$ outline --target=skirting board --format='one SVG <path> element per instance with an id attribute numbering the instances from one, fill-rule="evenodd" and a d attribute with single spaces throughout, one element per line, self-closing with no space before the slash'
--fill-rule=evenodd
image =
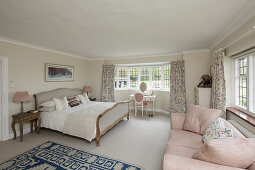
<path id="1" fill-rule="evenodd" d="M 163 110 L 159 109 L 155 109 L 155 112 L 164 113 L 162 114 L 170 115 L 170 112 L 168 111 Z M 152 108 L 148 108 L 147 111 L 151 111 L 152 113 L 153 109 Z M 130 110 L 134 110 L 134 107 L 130 107 Z M 140 109 L 138 108 L 138 110 L 142 110 Z M 145 109 L 144 109 L 145 111 L 147 110 Z"/>
<path id="2" fill-rule="evenodd" d="M 30 128 L 25 128 L 27 129 L 23 129 L 23 135 L 29 133 L 30 132 Z M 14 134 L 12 133 L 9 134 L 9 139 L 13 139 L 14 138 Z M 17 137 L 20 136 L 20 131 L 18 130 L 16 130 L 16 135 Z"/>

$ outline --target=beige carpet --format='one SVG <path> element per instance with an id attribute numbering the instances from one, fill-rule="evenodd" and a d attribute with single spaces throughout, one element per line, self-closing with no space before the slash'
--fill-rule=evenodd
<path id="1" fill-rule="evenodd" d="M 17 155 L 18 153 L 22 153 L 29 149 L 41 144 L 46 141 L 54 141 L 54 142 L 66 145 L 82 150 L 114 158 L 144 167 L 147 170 L 158 170 L 162 169 L 162 161 L 165 148 L 168 138 L 170 126 L 169 120 L 169 116 L 161 114 L 156 114 L 155 118 L 150 118 L 146 117 L 142 118 L 139 113 L 139 116 L 135 117 L 131 114 L 131 119 L 128 121 L 122 121 L 116 126 L 102 137 L 100 141 L 101 146 L 97 148 L 94 140 L 90 143 L 85 140 L 67 135 L 54 131 L 42 128 L 39 135 L 35 133 L 29 133 L 24 136 L 24 141 L 22 142 L 19 141 L 19 137 L 15 140 L 10 140 L 0 143 L 0 162 L 7 160 L 12 157 Z"/>

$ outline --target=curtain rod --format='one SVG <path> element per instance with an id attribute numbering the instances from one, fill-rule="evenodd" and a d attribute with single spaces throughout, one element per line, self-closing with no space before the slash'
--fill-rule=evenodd
<path id="1" fill-rule="evenodd" d="M 241 40 L 247 36 L 251 33 L 253 33 L 255 30 L 255 25 L 254 25 L 252 30 L 250 30 L 245 33 L 238 38 L 234 41 L 233 41 L 222 48 L 224 50 L 237 42 Z"/>

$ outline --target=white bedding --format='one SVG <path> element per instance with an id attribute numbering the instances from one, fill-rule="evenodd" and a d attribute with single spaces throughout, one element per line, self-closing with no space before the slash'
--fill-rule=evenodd
<path id="1" fill-rule="evenodd" d="M 96 134 L 96 122 L 90 117 L 96 117 L 104 111 L 109 108 L 113 106 L 115 103 L 94 102 L 89 102 L 91 103 L 82 104 L 78 106 L 70 108 L 67 109 L 62 111 L 44 112 L 41 113 L 41 118 L 42 122 L 41 123 L 41 127 L 43 127 L 55 130 L 62 132 L 67 133 L 74 136 L 78 136 L 88 140 L 90 141 L 95 138 Z M 81 126 L 83 129 L 87 127 L 81 124 L 84 120 L 87 124 L 89 120 L 91 124 L 87 132 L 85 131 L 83 132 L 87 134 L 82 135 L 76 133 L 72 133 L 75 131 L 70 131 L 70 133 L 65 129 L 68 129 L 68 127 L 65 127 L 65 122 L 66 120 L 75 121 L 75 117 L 74 120 L 70 119 L 72 114 L 77 116 L 77 114 L 78 112 L 78 116 L 81 116 L 81 114 L 85 116 L 83 120 L 83 121 L 79 121 L 80 123 L 78 128 L 82 131 Z M 104 120 L 109 122 L 104 122 L 104 124 L 109 124 L 113 123 L 111 119 L 116 119 L 116 116 L 110 119 L 106 119 Z M 69 127 L 70 128 L 69 129 L 76 124 L 73 122 L 66 123 Z M 86 120 L 86 115 L 88 118 L 88 120 Z"/>

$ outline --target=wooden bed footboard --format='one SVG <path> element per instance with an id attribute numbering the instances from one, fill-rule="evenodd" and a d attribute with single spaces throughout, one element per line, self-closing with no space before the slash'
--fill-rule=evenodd
<path id="1" fill-rule="evenodd" d="M 129 103 L 130 101 L 128 100 L 126 101 L 122 101 L 117 103 L 113 106 L 110 108 L 106 110 L 97 117 L 96 128 L 96 145 L 99 146 L 100 146 L 100 137 L 103 135 L 109 130 L 116 125 L 122 120 L 123 120 L 126 116 L 129 121 Z M 113 110 L 115 109 L 120 105 L 124 105 L 122 104 L 126 105 L 127 109 L 127 113 L 126 113 L 116 120 L 113 121 L 113 123 L 105 128 L 104 129 L 103 131 L 100 131 L 100 122 L 101 118 L 102 118 L 108 114 L 110 114 L 111 111 L 115 111 Z"/>

